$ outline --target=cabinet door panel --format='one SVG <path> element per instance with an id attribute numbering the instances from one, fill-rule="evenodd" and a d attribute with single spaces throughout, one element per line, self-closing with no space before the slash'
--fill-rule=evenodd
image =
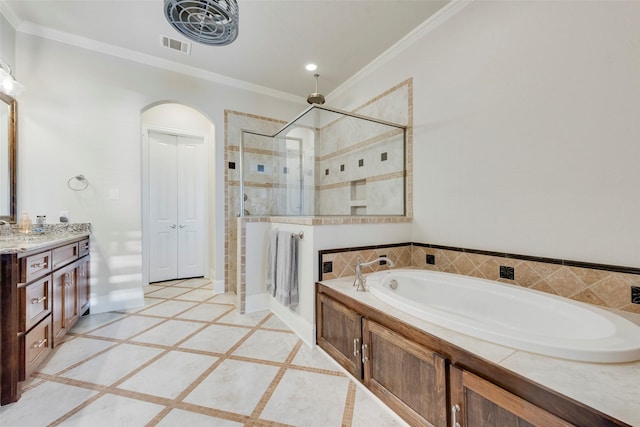
<path id="1" fill-rule="evenodd" d="M 361 378 L 361 316 L 345 306 L 323 295 L 319 295 L 318 301 L 317 320 L 318 324 L 317 328 L 317 343 L 322 348 L 352 374 L 358 378 Z"/>
<path id="2" fill-rule="evenodd" d="M 573 425 L 538 407 L 475 375 L 451 366 L 450 374 L 451 394 L 451 405 L 458 405 L 457 420 L 462 427 L 484 427 L 503 426 L 526 427 L 534 426 L 555 427 L 565 427 Z"/>
<path id="3" fill-rule="evenodd" d="M 365 384 L 376 394 L 383 399 L 412 425 L 425 425 L 446 426 L 447 419 L 446 406 L 446 362 L 445 358 L 370 320 L 363 320 L 364 353 L 366 362 L 364 366 Z"/>

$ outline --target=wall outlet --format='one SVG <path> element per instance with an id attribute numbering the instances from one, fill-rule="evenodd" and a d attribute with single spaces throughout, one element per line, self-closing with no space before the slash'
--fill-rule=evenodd
<path id="1" fill-rule="evenodd" d="M 387 261 L 385 260 L 380 260 L 379 263 L 379 265 L 387 265 Z M 387 255 L 385 254 L 381 255 L 378 256 L 380 257 L 387 257 Z"/>
<path id="2" fill-rule="evenodd" d="M 640 304 L 640 287 L 636 286 L 632 286 L 631 289 L 631 302 L 635 304 Z"/>
<path id="3" fill-rule="evenodd" d="M 322 263 L 322 273 L 330 273 L 334 270 L 332 270 L 333 264 L 332 266 L 332 261 L 327 261 Z"/>
<path id="4" fill-rule="evenodd" d="M 426 254 L 426 264 L 433 265 L 435 265 L 435 255 L 430 254 Z"/>
<path id="5" fill-rule="evenodd" d="M 509 280 L 514 280 L 515 274 L 514 269 L 513 267 L 505 266 L 499 266 L 500 270 L 499 272 L 500 278 L 508 279 Z"/>

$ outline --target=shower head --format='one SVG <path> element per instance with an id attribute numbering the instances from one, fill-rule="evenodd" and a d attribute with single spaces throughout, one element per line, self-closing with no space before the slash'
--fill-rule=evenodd
<path id="1" fill-rule="evenodd" d="M 320 104 L 320 105 L 325 103 L 325 98 L 323 94 L 318 93 L 318 80 L 319 74 L 314 74 L 314 76 L 316 80 L 315 92 L 310 94 L 307 98 L 307 102 L 310 104 Z"/>

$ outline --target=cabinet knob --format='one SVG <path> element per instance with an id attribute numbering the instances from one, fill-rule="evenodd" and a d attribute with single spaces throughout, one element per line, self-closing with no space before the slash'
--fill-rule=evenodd
<path id="1" fill-rule="evenodd" d="M 170 224 L 170 228 L 175 229 L 176 228 L 176 224 L 172 224 L 171 226 Z"/>

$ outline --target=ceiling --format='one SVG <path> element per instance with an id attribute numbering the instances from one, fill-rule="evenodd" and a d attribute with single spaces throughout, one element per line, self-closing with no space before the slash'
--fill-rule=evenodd
<path id="1" fill-rule="evenodd" d="M 188 41 L 168 24 L 163 13 L 163 0 L 2 0 L 3 13 L 20 31 L 47 36 L 51 34 L 72 44 L 95 46 L 96 50 L 117 47 L 119 52 L 141 53 L 208 72 L 284 93 L 304 98 L 315 89 L 314 73 L 304 69 L 305 64 L 312 62 L 318 64 L 319 92 L 327 94 L 343 83 L 409 33 L 446 4 L 450 0 L 404 0 L 398 1 L 376 0 L 238 0 L 240 20 L 238 39 L 228 46 L 209 46 L 192 43 L 191 54 L 187 55 L 161 47 L 160 39 L 162 35 L 184 41 Z"/>

